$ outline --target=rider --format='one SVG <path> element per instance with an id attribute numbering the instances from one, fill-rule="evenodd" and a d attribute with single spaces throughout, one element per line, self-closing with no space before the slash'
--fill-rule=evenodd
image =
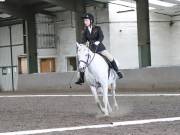
<path id="1" fill-rule="evenodd" d="M 84 24 L 85 26 L 82 32 L 82 43 L 85 44 L 87 42 L 89 42 L 89 47 L 91 51 L 95 53 L 99 53 L 107 58 L 110 62 L 113 68 L 116 72 L 120 80 L 123 76 L 118 67 L 113 57 L 106 49 L 102 42 L 104 38 L 104 36 L 100 26 L 96 26 L 92 23 L 94 23 L 94 19 L 93 15 L 89 13 L 85 13 L 82 18 L 83 20 L 84 18 Z M 77 84 L 82 85 L 80 84 L 84 83 L 84 72 L 80 72 L 80 77 L 77 82 L 74 82 Z"/>

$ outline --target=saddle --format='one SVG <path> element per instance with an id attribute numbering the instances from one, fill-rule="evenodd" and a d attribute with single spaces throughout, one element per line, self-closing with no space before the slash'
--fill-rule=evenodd
<path id="1" fill-rule="evenodd" d="M 103 55 L 99 53 L 96 54 L 98 54 L 104 59 L 107 64 L 109 68 L 108 69 L 108 79 L 110 75 L 110 69 L 113 69 L 113 67 L 111 63 L 108 58 Z"/>

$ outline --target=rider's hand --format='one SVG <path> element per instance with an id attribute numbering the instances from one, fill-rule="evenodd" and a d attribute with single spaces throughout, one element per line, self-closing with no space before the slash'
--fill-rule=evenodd
<path id="1" fill-rule="evenodd" d="M 89 47 L 89 43 L 88 41 L 84 44 L 88 47 Z"/>
<path id="2" fill-rule="evenodd" d="M 97 41 L 93 43 L 96 45 L 97 47 L 100 43 L 100 41 Z"/>

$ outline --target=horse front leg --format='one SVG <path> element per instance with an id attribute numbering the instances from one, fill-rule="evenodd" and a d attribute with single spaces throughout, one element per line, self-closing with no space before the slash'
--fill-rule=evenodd
<path id="1" fill-rule="evenodd" d="M 107 105 L 109 113 L 113 112 L 112 111 L 111 104 L 110 106 L 109 99 Z M 98 88 L 99 92 L 103 94 L 103 89 L 104 88 L 100 87 Z"/>
<path id="2" fill-rule="evenodd" d="M 95 101 L 98 107 L 103 114 L 104 112 L 104 110 L 99 99 L 99 97 L 98 97 L 96 88 L 94 86 L 90 86 L 92 94 L 94 95 Z"/>

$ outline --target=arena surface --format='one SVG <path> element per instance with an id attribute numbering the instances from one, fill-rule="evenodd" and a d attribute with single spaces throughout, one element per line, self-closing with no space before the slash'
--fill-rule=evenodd
<path id="1" fill-rule="evenodd" d="M 72 94 L 65 95 L 66 93 L 42 94 L 14 94 L 8 93 L 10 94 L 0 94 L 0 135 L 23 135 L 27 134 L 48 135 L 118 135 L 180 135 L 180 94 L 176 93 L 170 94 L 152 94 L 141 94 L 118 94 L 117 99 L 119 106 L 119 111 L 113 113 L 108 117 L 104 117 L 99 111 L 96 105 L 93 97 L 89 94 L 82 94 L 78 95 Z"/>

